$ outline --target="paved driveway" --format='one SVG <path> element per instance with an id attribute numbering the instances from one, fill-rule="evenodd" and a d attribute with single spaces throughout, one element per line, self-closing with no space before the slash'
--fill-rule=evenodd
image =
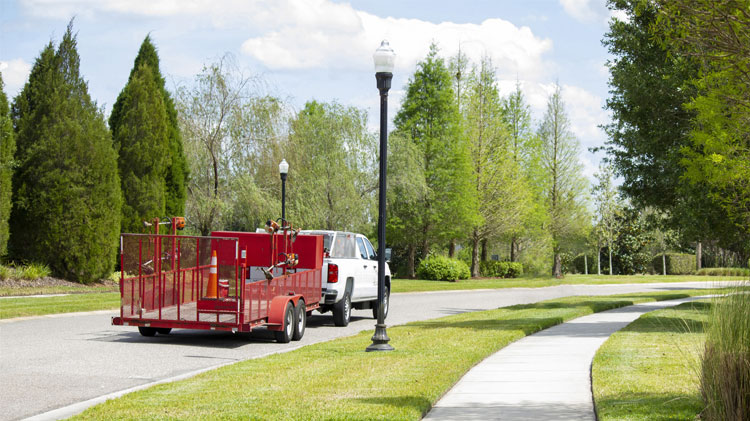
<path id="1" fill-rule="evenodd" d="M 371 311 L 355 311 L 347 328 L 334 327 L 330 315 L 315 315 L 309 319 L 308 328 L 302 341 L 283 345 L 273 342 L 270 332 L 259 330 L 251 334 L 234 334 L 208 331 L 178 330 L 167 336 L 141 337 L 135 328 L 111 326 L 110 319 L 116 313 L 74 314 L 14 321 L 0 321 L 0 419 L 20 419 L 127 389 L 233 362 L 291 350 L 303 346 L 374 329 Z M 693 288 L 709 288 L 718 285 L 713 283 L 678 283 L 618 285 L 565 286 L 472 291 L 454 291 L 394 294 L 391 300 L 391 312 L 387 320 L 388 326 L 470 311 L 477 311 L 574 295 L 604 295 L 635 292 L 666 291 Z"/>

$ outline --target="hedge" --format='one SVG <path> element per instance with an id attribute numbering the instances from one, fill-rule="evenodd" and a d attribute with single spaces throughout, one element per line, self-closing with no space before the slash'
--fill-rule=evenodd
<path id="1" fill-rule="evenodd" d="M 695 272 L 696 264 L 696 256 L 692 254 L 666 253 L 666 260 L 667 274 L 676 275 L 691 274 Z M 652 263 L 655 273 L 659 274 L 663 274 L 662 254 L 658 254 L 652 259 Z"/>
<path id="2" fill-rule="evenodd" d="M 718 267 L 716 268 L 704 268 L 700 270 L 695 274 L 705 276 L 750 276 L 750 269 L 744 268 Z"/>
<path id="3" fill-rule="evenodd" d="M 516 278 L 523 274 L 523 265 L 519 262 L 495 261 L 480 261 L 480 272 L 482 276 L 496 278 Z"/>
<path id="4" fill-rule="evenodd" d="M 469 267 L 463 262 L 457 259 L 452 259 L 445 256 L 437 255 L 432 255 L 421 261 L 418 267 L 417 272 L 418 277 L 422 279 L 448 281 L 455 281 L 461 279 L 469 279 L 471 275 Z"/>

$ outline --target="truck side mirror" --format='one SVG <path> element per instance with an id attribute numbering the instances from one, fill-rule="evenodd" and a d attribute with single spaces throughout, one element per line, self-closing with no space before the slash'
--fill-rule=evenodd
<path id="1" fill-rule="evenodd" d="M 392 248 L 386 248 L 385 251 L 385 260 L 386 262 L 390 262 L 392 254 Z"/>

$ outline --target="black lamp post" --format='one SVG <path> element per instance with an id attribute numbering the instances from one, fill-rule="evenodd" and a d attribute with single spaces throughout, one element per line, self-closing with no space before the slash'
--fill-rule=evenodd
<path id="1" fill-rule="evenodd" d="M 387 147 L 387 106 L 388 92 L 391 86 L 392 75 L 395 59 L 395 54 L 385 39 L 373 55 L 375 67 L 377 86 L 380 92 L 380 121 L 379 200 L 378 230 L 378 312 L 377 322 L 371 345 L 367 347 L 365 351 L 390 351 L 394 349 L 388 342 L 390 341 L 386 331 L 384 308 L 385 270 L 385 248 L 386 240 L 385 236 L 386 220 L 386 169 Z"/>
<path id="2" fill-rule="evenodd" d="M 285 184 L 287 177 L 289 165 L 284 158 L 279 165 L 279 170 L 282 183 L 282 219 L 281 223 L 282 227 L 286 226 L 285 211 Z"/>

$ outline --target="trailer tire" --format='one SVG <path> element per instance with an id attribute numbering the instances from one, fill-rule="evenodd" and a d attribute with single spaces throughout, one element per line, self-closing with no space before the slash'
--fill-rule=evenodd
<path id="1" fill-rule="evenodd" d="M 172 328 L 156 328 L 157 333 L 158 333 L 161 335 L 167 335 L 171 333 Z"/>
<path id="2" fill-rule="evenodd" d="M 387 318 L 388 313 L 389 309 L 390 293 L 388 286 L 385 286 L 384 293 L 384 319 Z M 378 299 L 372 302 L 372 306 L 373 318 L 377 320 L 378 316 Z"/>
<path id="3" fill-rule="evenodd" d="M 141 335 L 145 337 L 154 337 L 157 332 L 156 328 L 142 326 L 138 326 L 138 330 Z"/>
<path id="4" fill-rule="evenodd" d="M 333 318 L 335 326 L 345 327 L 349 324 L 351 313 L 351 302 L 350 293 L 346 290 L 342 299 L 338 302 L 334 304 L 333 309 Z"/>
<path id="5" fill-rule="evenodd" d="M 282 330 L 274 332 L 276 341 L 279 343 L 289 343 L 293 335 L 295 329 L 294 326 L 294 307 L 291 301 L 289 301 L 286 306 L 284 316 Z"/>
<path id="6" fill-rule="evenodd" d="M 295 341 L 299 341 L 304 335 L 306 327 L 307 314 L 306 307 L 304 300 L 300 299 L 295 309 L 295 321 L 294 332 L 292 338 Z"/>

